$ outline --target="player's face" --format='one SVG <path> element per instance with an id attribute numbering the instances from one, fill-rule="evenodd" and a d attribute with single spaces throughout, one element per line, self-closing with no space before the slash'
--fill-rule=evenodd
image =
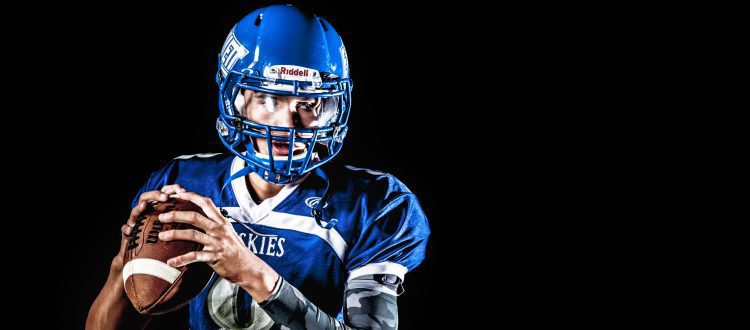
<path id="1" fill-rule="evenodd" d="M 310 128 L 320 127 L 321 121 L 325 116 L 323 114 L 323 103 L 321 98 L 312 98 L 288 96 L 282 96 L 259 92 L 245 90 L 244 93 L 246 107 L 245 112 L 246 117 L 250 120 L 262 124 L 283 127 Z M 278 142 L 272 142 L 274 156 L 283 156 L 288 155 L 289 151 L 288 143 Z M 266 139 L 256 139 L 256 145 L 259 152 L 269 155 Z M 302 143 L 295 143 L 293 150 L 294 155 L 302 154 L 305 151 L 306 145 Z M 277 135 L 287 134 L 285 133 L 279 133 Z"/>

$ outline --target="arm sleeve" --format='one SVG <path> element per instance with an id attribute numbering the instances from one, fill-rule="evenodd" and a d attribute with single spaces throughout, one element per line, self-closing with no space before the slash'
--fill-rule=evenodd
<path id="1" fill-rule="evenodd" d="M 397 329 L 398 323 L 396 296 L 381 292 L 367 289 L 346 289 L 345 294 L 346 324 L 342 323 L 335 318 L 323 312 L 303 295 L 299 290 L 281 278 L 275 291 L 267 300 L 259 304 L 274 321 L 286 328 L 293 329 L 375 329 L 387 330 Z"/>

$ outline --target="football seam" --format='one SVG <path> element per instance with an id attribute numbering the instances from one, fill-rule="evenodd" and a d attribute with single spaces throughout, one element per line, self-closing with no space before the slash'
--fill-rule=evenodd
<path id="1" fill-rule="evenodd" d="M 184 274 L 187 267 L 183 266 L 181 271 L 180 269 L 180 274 L 171 284 L 168 289 L 163 292 L 155 301 L 146 308 L 143 310 L 147 313 L 150 313 L 152 309 L 165 299 L 166 296 L 173 290 L 174 290 L 177 285 L 174 284 L 179 282 L 180 281 Z M 166 311 L 161 311 L 164 312 Z"/>
<path id="2" fill-rule="evenodd" d="M 141 308 L 141 305 L 138 296 L 137 291 L 135 287 L 134 276 L 130 276 L 129 278 L 128 276 L 128 281 L 130 282 L 131 288 L 132 293 L 135 299 L 135 304 L 140 308 L 139 312 L 141 312 L 145 310 L 144 308 Z"/>
<path id="3" fill-rule="evenodd" d="M 180 275 L 176 278 L 170 286 L 156 301 L 151 304 L 148 308 L 144 309 L 144 312 L 148 313 L 161 302 L 162 302 L 169 293 L 177 287 L 176 283 L 181 280 L 181 279 L 187 270 L 189 265 L 184 265 L 180 271 Z M 164 313 L 172 311 L 184 305 L 183 303 L 178 305 L 174 306 L 168 310 L 160 311 L 160 313 Z M 204 246 L 198 243 L 193 243 L 197 246 L 197 250 L 193 251 L 200 251 Z M 211 276 L 213 278 L 213 272 Z"/>
<path id="4" fill-rule="evenodd" d="M 136 242 L 136 247 L 132 249 L 134 256 L 138 256 L 139 253 L 142 249 L 145 244 L 145 228 L 147 227 L 151 220 L 151 214 L 149 214 L 146 218 L 142 220 L 143 222 L 139 229 L 143 229 L 144 230 L 140 232 L 144 235 L 140 235 L 140 236 L 141 237 L 135 236 L 139 238 Z"/>

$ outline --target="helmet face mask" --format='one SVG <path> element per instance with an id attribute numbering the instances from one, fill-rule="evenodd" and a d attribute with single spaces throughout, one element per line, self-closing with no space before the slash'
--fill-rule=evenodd
<path id="1" fill-rule="evenodd" d="M 324 19 L 306 14 L 291 6 L 271 6 L 254 11 L 241 20 L 231 31 L 219 56 L 219 71 L 217 75 L 220 114 L 217 120 L 217 130 L 223 144 L 233 153 L 244 160 L 249 167 L 266 181 L 277 184 L 287 184 L 331 160 L 341 150 L 347 129 L 347 121 L 351 103 L 351 83 L 346 52 L 340 37 Z"/>

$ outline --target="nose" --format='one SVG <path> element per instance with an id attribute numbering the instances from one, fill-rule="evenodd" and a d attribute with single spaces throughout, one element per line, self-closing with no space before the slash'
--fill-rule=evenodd
<path id="1" fill-rule="evenodd" d="M 284 107 L 278 111 L 274 112 L 271 125 L 275 126 L 284 127 L 296 127 L 296 125 L 299 121 L 299 114 L 288 104 L 284 104 Z"/>
<path id="2" fill-rule="evenodd" d="M 274 115 L 272 124 L 273 126 L 288 127 L 293 127 L 294 121 L 293 115 L 294 114 L 289 111 L 277 111 Z"/>

